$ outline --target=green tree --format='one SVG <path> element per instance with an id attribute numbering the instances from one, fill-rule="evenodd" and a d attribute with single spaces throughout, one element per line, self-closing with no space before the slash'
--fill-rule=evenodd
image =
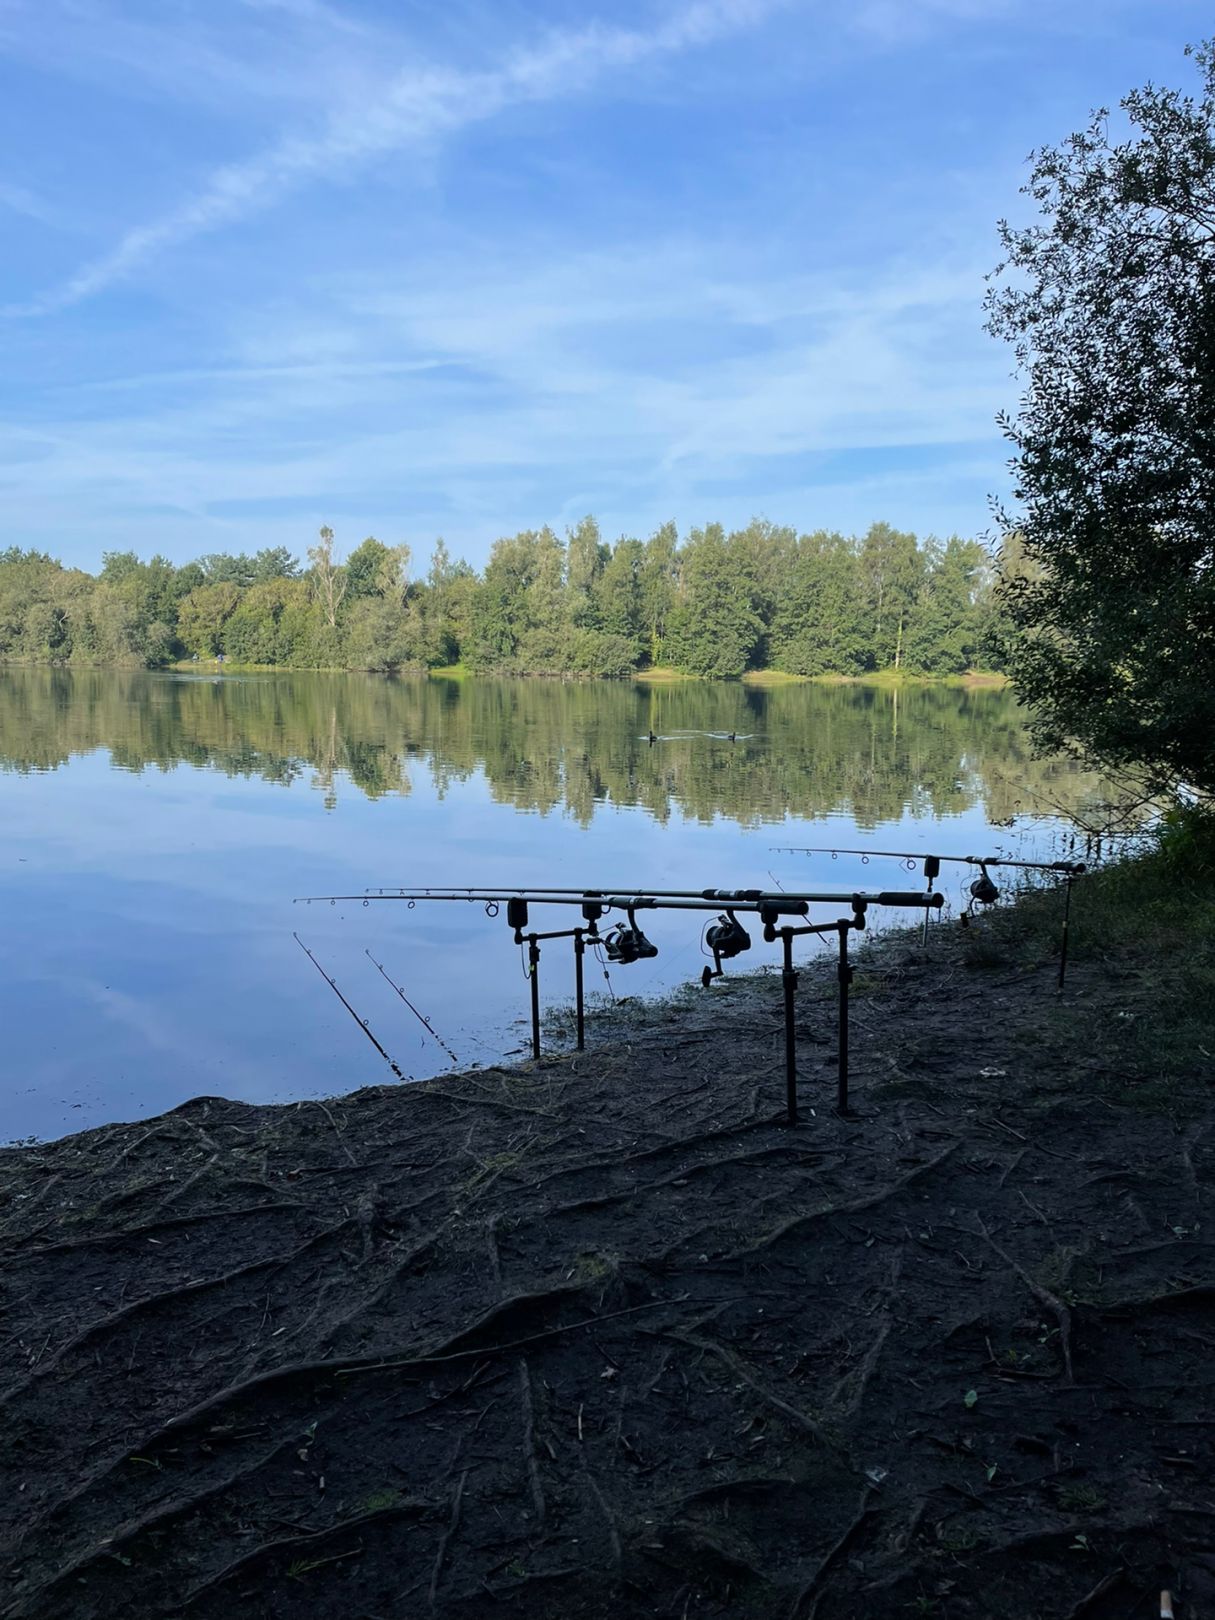
<path id="1" fill-rule="evenodd" d="M 513 668 L 521 637 L 527 628 L 526 596 L 536 574 L 536 533 L 529 531 L 496 540 L 471 604 L 469 640 L 466 656 L 472 668 L 484 670 Z"/>
<path id="2" fill-rule="evenodd" d="M 273 578 L 293 579 L 299 576 L 299 563 L 286 546 L 278 546 L 259 550 L 249 563 L 250 583 L 260 583 Z M 242 562 L 249 560 L 241 558 Z"/>
<path id="3" fill-rule="evenodd" d="M 1036 735 L 1046 746 L 1071 746 L 1114 766 L 1142 767 L 1158 783 L 1186 782 L 1205 793 L 1215 790 L 1215 548 L 1210 492 L 1215 482 L 1215 49 L 1209 44 L 1192 53 L 1200 74 L 1197 96 L 1151 87 L 1130 93 L 1121 104 L 1129 134 L 1116 142 L 1105 109 L 1062 145 L 1035 153 L 1026 191 L 1038 208 L 1036 223 L 1000 226 L 1005 256 L 988 299 L 990 331 L 1012 345 L 1025 383 L 1020 408 L 1002 422 L 1014 448 L 1015 510 L 1002 515 L 1006 533 L 1015 531 L 1034 571 L 1003 579 L 1002 598 L 1016 631 L 1009 644 L 1009 669 L 1035 712 Z"/>
<path id="4" fill-rule="evenodd" d="M 332 631 L 336 626 L 338 612 L 346 593 L 349 582 L 346 571 L 336 560 L 334 554 L 334 532 L 329 526 L 320 528 L 317 545 L 308 549 L 312 587 L 325 623 Z"/>
<path id="5" fill-rule="evenodd" d="M 617 543 L 597 579 L 593 591 L 593 623 L 604 632 L 621 639 L 630 648 L 629 663 L 634 667 L 640 662 L 645 625 L 642 585 L 645 552 L 642 543 L 636 539 L 622 538 Z"/>
<path id="6" fill-rule="evenodd" d="M 409 548 L 366 539 L 339 563 L 331 530 L 324 529 L 304 577 L 285 547 L 262 548 L 255 556 L 216 553 L 179 569 L 158 555 L 145 562 L 132 552 L 107 553 L 96 579 L 42 554 L 13 548 L 0 553 L 0 659 L 55 663 L 156 664 L 186 652 L 283 666 L 392 670 L 466 661 L 474 670 L 619 676 L 662 657 L 705 675 L 733 675 L 768 664 L 800 674 L 850 673 L 885 662 L 931 672 L 951 671 L 990 658 L 1012 621 L 1006 607 L 993 609 L 984 560 L 971 541 L 918 547 L 913 536 L 876 524 L 860 542 L 837 535 L 802 535 L 760 519 L 726 536 L 719 524 L 693 531 L 681 550 L 674 524 L 665 525 L 645 543 L 625 537 L 608 548 L 593 518 L 583 519 L 563 542 L 547 527 L 499 539 L 481 576 L 437 541 L 425 578 L 409 580 Z M 1031 584 L 1042 576 L 1042 567 L 1022 553 L 1018 569 Z"/>
<path id="7" fill-rule="evenodd" d="M 223 581 L 196 587 L 183 598 L 178 609 L 178 635 L 186 651 L 204 658 L 214 657 L 224 650 L 224 628 L 241 601 L 241 592 L 234 583 Z"/>
<path id="8" fill-rule="evenodd" d="M 754 604 L 754 582 L 744 548 L 727 540 L 720 524 L 710 524 L 703 530 L 693 530 L 682 552 L 679 596 L 670 615 L 666 638 L 667 654 L 676 667 L 703 676 L 726 677 L 741 675 L 751 664 L 765 628 Z"/>
<path id="9" fill-rule="evenodd" d="M 871 646 L 866 631 L 866 614 L 856 550 L 841 534 L 819 531 L 799 537 L 778 595 L 771 628 L 771 658 L 774 667 L 786 672 L 810 676 L 826 674 L 857 674 L 865 668 Z"/>
<path id="10" fill-rule="evenodd" d="M 898 531 L 884 521 L 872 525 L 860 543 L 859 561 L 867 602 L 870 667 L 878 669 L 901 668 L 904 641 L 922 582 L 922 560 L 914 534 Z"/>
<path id="11" fill-rule="evenodd" d="M 424 661 L 416 655 L 416 639 L 401 601 L 390 595 L 372 593 L 358 596 L 348 604 L 345 614 L 342 663 L 345 667 L 377 671 L 393 671 L 408 663 Z"/>
<path id="12" fill-rule="evenodd" d="M 663 658 L 667 622 L 675 603 L 679 577 L 678 532 L 674 522 L 667 522 L 656 531 L 645 544 L 639 575 L 643 632 L 646 639 L 646 658 L 651 665 L 661 664 Z"/>
<path id="13" fill-rule="evenodd" d="M 199 558 L 196 566 L 200 568 L 206 583 L 231 583 L 243 590 L 255 583 L 255 561 L 246 554 L 210 553 Z"/>
<path id="14" fill-rule="evenodd" d="M 566 548 L 553 531 L 546 526 L 533 540 L 534 565 L 524 604 L 525 619 L 517 650 L 518 666 L 525 673 L 562 671 L 570 668 L 571 628 L 567 612 L 566 583 Z"/>
<path id="15" fill-rule="evenodd" d="M 919 673 L 958 674 L 975 666 L 979 657 L 983 631 L 981 609 L 990 562 L 982 543 L 962 540 L 955 535 L 943 546 L 929 541 L 924 550 L 925 574 L 905 650 L 906 667 Z"/>
<path id="16" fill-rule="evenodd" d="M 756 518 L 744 529 L 731 533 L 729 544 L 742 561 L 751 582 L 751 604 L 765 627 L 751 656 L 751 663 L 758 668 L 771 663 L 770 630 L 779 605 L 789 583 L 797 548 L 797 535 L 795 529 Z"/>
<path id="17" fill-rule="evenodd" d="M 569 618 L 575 626 L 594 625 L 594 594 L 596 585 L 610 555 L 610 550 L 602 541 L 597 521 L 589 514 L 567 533 L 567 578 Z"/>
<path id="18" fill-rule="evenodd" d="M 388 546 L 373 537 L 368 537 L 350 553 L 344 566 L 347 595 L 351 598 L 376 595 L 381 596 L 403 595 L 408 579 L 408 569 L 411 553 L 408 545 Z"/>
<path id="19" fill-rule="evenodd" d="M 250 587 L 224 626 L 225 647 L 229 656 L 238 662 L 267 665 L 295 663 L 307 667 L 322 664 L 325 660 L 326 643 L 321 633 L 325 626 L 322 612 L 306 581 L 275 578 Z"/>
<path id="20" fill-rule="evenodd" d="M 454 561 L 444 540 L 440 537 L 435 543 L 417 608 L 420 620 L 422 661 L 431 666 L 450 665 L 459 662 L 463 642 L 467 639 L 468 627 L 469 587 L 475 584 L 475 575 L 466 563 Z"/>
<path id="21" fill-rule="evenodd" d="M 105 661 L 123 662 L 133 659 L 150 664 L 163 663 L 179 650 L 175 630 L 180 594 L 175 566 L 164 557 L 156 554 L 145 564 L 132 552 L 110 552 L 103 554 L 103 568 L 95 591 L 92 612 L 97 654 Z"/>

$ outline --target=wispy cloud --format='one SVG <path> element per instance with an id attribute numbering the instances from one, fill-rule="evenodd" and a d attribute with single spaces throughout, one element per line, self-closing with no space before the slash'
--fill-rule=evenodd
<path id="1" fill-rule="evenodd" d="M 540 43 L 513 52 L 495 69 L 464 71 L 433 67 L 407 70 L 393 78 L 378 97 L 364 98 L 331 117 L 319 134 L 288 136 L 254 157 L 218 168 L 192 196 L 158 218 L 127 232 L 113 249 L 87 264 L 60 285 L 26 303 L 7 306 L 1 313 L 9 317 L 36 316 L 73 306 L 122 281 L 155 256 L 271 206 L 296 189 L 321 180 L 343 176 L 371 160 L 410 145 L 426 142 L 491 118 L 513 105 L 559 98 L 588 90 L 605 74 L 706 45 L 753 26 L 788 0 L 693 0 L 648 32 L 593 23 L 577 30 L 552 33 Z"/>
<path id="2" fill-rule="evenodd" d="M 543 520 L 566 522 L 593 508 L 610 531 L 644 529 L 668 516 L 744 521 L 757 506 L 794 522 L 861 527 L 885 511 L 914 526 L 963 529 L 985 521 L 985 495 L 999 475 L 999 442 L 991 419 L 1001 401 L 1001 360 L 979 331 L 980 273 L 964 261 L 905 257 L 839 282 L 819 268 L 795 275 L 782 261 L 758 263 L 755 246 L 686 240 L 557 253 L 528 238 L 509 257 L 482 252 L 422 260 L 386 279 L 381 270 L 299 289 L 297 308 L 249 312 L 210 372 L 116 377 L 107 390 L 58 392 L 38 433 L 4 432 L 12 460 L 0 466 L 0 495 L 23 519 L 26 539 L 52 548 L 66 527 L 93 556 L 119 528 L 127 545 L 168 548 L 177 556 L 280 541 L 298 549 L 315 523 L 332 520 L 344 539 L 370 531 L 411 540 L 421 556 L 437 531 L 480 562 L 493 535 Z"/>
<path id="3" fill-rule="evenodd" d="M 0 180 L 0 209 L 4 209 L 45 225 L 59 225 L 60 221 L 54 211 L 27 189 L 13 183 Z"/>
<path id="4" fill-rule="evenodd" d="M 301 22 L 320 26 L 340 32 L 363 36 L 368 31 L 363 23 L 322 0 L 241 0 L 242 5 L 249 10 L 257 12 L 277 12 L 285 14 Z"/>

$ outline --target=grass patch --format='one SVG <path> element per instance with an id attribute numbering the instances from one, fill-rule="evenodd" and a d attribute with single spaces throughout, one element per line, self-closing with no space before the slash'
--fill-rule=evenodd
<path id="1" fill-rule="evenodd" d="M 809 677 L 776 670 L 758 669 L 747 671 L 741 678 L 744 684 L 762 688 L 772 688 L 795 684 L 807 684 Z"/>
<path id="2" fill-rule="evenodd" d="M 1119 1099 L 1153 1107 L 1169 1104 L 1176 1081 L 1212 1071 L 1211 1007 L 1215 1001 L 1215 816 L 1190 811 L 1169 816 L 1134 855 L 1086 875 L 1074 883 L 1069 930 L 1069 959 L 1076 964 L 1098 964 L 1122 989 L 1120 1007 L 1088 1012 L 1082 1003 L 1060 1009 L 1059 1020 L 1070 1028 L 1069 1047 L 1085 1055 L 1088 1068 L 1103 1072 L 1107 1090 Z M 1053 883 L 1020 889 L 1015 902 L 973 922 L 968 932 L 964 958 L 975 968 L 1036 964 L 1060 956 L 1065 895 L 1064 886 Z"/>

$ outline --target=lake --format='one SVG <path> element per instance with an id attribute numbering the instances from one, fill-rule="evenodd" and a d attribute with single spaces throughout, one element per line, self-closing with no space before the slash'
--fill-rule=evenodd
<path id="1" fill-rule="evenodd" d="M 1017 706 L 1007 691 L 946 687 L 603 683 L 0 669 L 0 1000 L 6 1080 L 0 1140 L 57 1136 L 112 1120 L 150 1116 L 200 1093 L 264 1102 L 330 1095 L 392 1079 L 388 1069 L 292 938 L 297 932 L 407 1075 L 421 1079 L 451 1062 L 377 971 L 367 952 L 381 962 L 464 1065 L 493 1063 L 525 1048 L 528 981 L 504 921 L 471 904 L 293 904 L 293 898 L 399 884 L 840 888 L 922 886 L 894 863 L 773 854 L 775 844 L 861 844 L 947 853 L 1032 854 L 1055 847 L 1059 814 L 1096 794 L 1096 781 L 1065 762 L 1034 760 Z M 643 918 L 659 956 L 610 973 L 588 958 L 588 989 L 621 997 L 662 992 L 700 976 L 702 918 Z M 545 1006 L 568 1004 L 573 992 L 569 946 L 546 948 L 540 972 Z M 777 959 L 753 928 L 754 946 L 736 968 Z M 567 927 L 573 917 L 553 911 L 538 926 Z M 945 870 L 956 899 L 965 869 Z"/>

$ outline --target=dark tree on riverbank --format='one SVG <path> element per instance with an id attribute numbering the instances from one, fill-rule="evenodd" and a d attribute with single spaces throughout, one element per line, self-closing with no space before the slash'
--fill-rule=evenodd
<path id="1" fill-rule="evenodd" d="M 1012 344 L 1026 386 L 1020 409 L 1003 424 L 1015 448 L 1016 510 L 1003 519 L 1022 560 L 1005 576 L 1001 594 L 1014 631 L 1008 645 L 1011 671 L 1036 712 L 1039 737 L 1050 746 L 1070 745 L 1105 763 L 1145 768 L 1155 780 L 1215 790 L 1215 251 L 1215 56 L 1210 45 L 1191 53 L 1202 75 L 1198 97 L 1149 86 L 1124 98 L 1121 121 L 1100 110 L 1082 133 L 1035 154 L 1027 192 L 1043 217 L 1027 227 L 1000 226 L 1006 256 L 988 300 L 991 331 Z"/>

